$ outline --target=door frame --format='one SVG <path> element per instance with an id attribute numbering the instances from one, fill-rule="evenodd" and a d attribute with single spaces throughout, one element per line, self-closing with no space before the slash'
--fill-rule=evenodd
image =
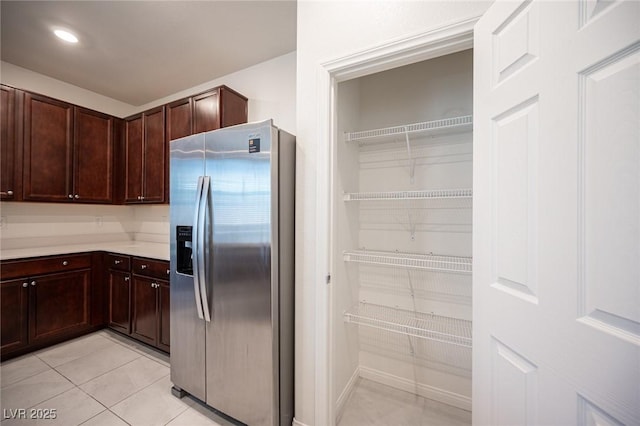
<path id="1" fill-rule="evenodd" d="M 315 417 L 314 421 L 316 425 L 335 425 L 335 413 L 332 372 L 332 319 L 331 253 L 333 249 L 333 220 L 335 212 L 333 187 L 335 146 L 342 140 L 337 131 L 337 91 L 338 83 L 371 74 L 473 48 L 473 32 L 475 24 L 482 15 L 474 17 L 452 23 L 421 33 L 398 39 L 342 57 L 320 63 L 317 74 L 317 86 L 319 97 L 319 141 L 327 141 L 317 145 L 317 157 L 316 203 L 317 209 L 315 242 L 317 250 L 315 265 L 316 283 L 314 291 L 316 310 L 314 326 L 315 342 Z"/>

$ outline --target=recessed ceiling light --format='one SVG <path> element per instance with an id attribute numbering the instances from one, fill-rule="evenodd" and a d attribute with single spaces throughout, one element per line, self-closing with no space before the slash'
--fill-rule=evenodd
<path id="1" fill-rule="evenodd" d="M 56 36 L 65 41 L 72 43 L 76 43 L 78 42 L 78 38 L 73 34 L 65 30 L 55 30 L 54 33 Z"/>

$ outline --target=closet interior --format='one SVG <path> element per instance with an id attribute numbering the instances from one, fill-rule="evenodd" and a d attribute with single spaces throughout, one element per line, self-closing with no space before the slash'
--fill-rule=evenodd
<path id="1" fill-rule="evenodd" d="M 339 136 L 333 149 L 331 290 L 332 380 L 335 420 L 338 425 L 360 386 L 380 390 L 375 394 L 384 395 L 394 389 L 465 410 L 471 411 L 472 227 L 472 93 L 473 73 L 472 50 L 466 50 L 339 83 L 337 93 L 337 127 Z M 371 402 L 382 411 L 389 401 Z"/>

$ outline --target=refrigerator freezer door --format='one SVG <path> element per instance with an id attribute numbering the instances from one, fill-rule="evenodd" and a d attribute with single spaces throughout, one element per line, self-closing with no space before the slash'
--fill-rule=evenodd
<path id="1" fill-rule="evenodd" d="M 200 134 L 171 141 L 170 146 L 170 168 L 171 172 L 170 189 L 170 236 L 171 280 L 170 293 L 171 379 L 175 386 L 184 390 L 202 400 L 206 398 L 204 373 L 205 369 L 205 322 L 198 318 L 198 314 L 193 276 L 187 273 L 177 273 L 178 226 L 183 230 L 195 226 L 194 215 L 199 177 L 205 174 L 205 167 L 204 135 Z"/>
<path id="2" fill-rule="evenodd" d="M 207 325 L 207 369 L 207 404 L 247 424 L 256 425 L 271 425 L 277 423 L 279 396 L 277 389 L 278 366 L 277 357 L 278 340 L 277 319 L 272 320 L 272 310 L 277 304 L 277 280 L 272 281 L 272 246 L 278 230 L 272 222 L 277 205 L 277 172 L 272 168 L 276 159 L 272 150 L 276 133 L 270 121 L 228 128 L 206 134 L 206 169 L 211 178 L 212 211 L 208 212 L 213 224 L 207 246 L 210 252 L 208 265 L 215 265 L 207 270 L 209 300 L 212 318 Z"/>

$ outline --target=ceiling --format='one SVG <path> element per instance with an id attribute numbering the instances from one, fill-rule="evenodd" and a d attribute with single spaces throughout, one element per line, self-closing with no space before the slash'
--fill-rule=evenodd
<path id="1" fill-rule="evenodd" d="M 287 53 L 296 50 L 296 0 L 281 1 L 11 1 L 1 0 L 0 5 L 0 55 L 2 60 L 129 104 L 139 106 Z M 54 28 L 67 28 L 76 34 L 80 41 L 74 45 L 59 40 L 51 33 Z"/>

